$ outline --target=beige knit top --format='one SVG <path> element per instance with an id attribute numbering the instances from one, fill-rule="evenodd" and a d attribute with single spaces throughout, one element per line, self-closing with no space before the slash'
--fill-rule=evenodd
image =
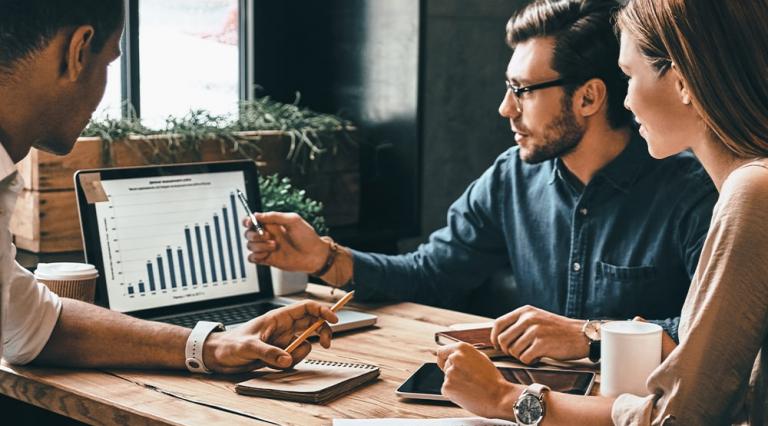
<path id="1" fill-rule="evenodd" d="M 631 395 L 622 395 L 614 402 L 612 413 L 614 423 L 618 425 L 717 425 L 740 424 L 765 425 L 768 382 L 766 355 L 768 324 L 768 159 L 747 163 L 734 171 L 724 181 L 698 265 L 682 310 L 679 330 L 680 344 L 650 376 L 647 384 L 650 395 L 643 398 Z"/>

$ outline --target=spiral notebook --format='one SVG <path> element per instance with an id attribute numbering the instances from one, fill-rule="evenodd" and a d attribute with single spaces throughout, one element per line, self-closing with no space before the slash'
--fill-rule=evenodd
<path id="1" fill-rule="evenodd" d="M 235 390 L 238 394 L 321 404 L 336 398 L 367 382 L 373 380 L 379 376 L 380 370 L 378 366 L 361 363 L 353 363 L 333 361 L 305 360 L 294 366 L 293 370 L 257 372 L 255 377 L 236 385 Z"/>

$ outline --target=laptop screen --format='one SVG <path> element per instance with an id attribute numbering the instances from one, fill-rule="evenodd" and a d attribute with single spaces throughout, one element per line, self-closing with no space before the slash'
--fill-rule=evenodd
<path id="1" fill-rule="evenodd" d="M 232 162 L 215 164 L 96 170 L 77 172 L 76 179 L 87 260 L 96 264 L 102 276 L 99 291 L 101 300 L 112 310 L 129 313 L 144 311 L 156 314 L 169 313 L 165 308 L 183 305 L 209 307 L 211 302 L 262 293 L 266 284 L 271 294 L 271 282 L 265 283 L 256 266 L 248 262 L 247 243 L 241 221 L 247 214 L 234 193 L 239 190 L 248 195 L 251 209 L 259 210 L 257 178 L 254 162 Z"/>

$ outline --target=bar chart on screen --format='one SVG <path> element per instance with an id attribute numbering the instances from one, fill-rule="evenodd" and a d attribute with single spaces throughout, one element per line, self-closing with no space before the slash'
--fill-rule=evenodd
<path id="1" fill-rule="evenodd" d="M 258 278 L 255 266 L 247 262 L 247 245 L 240 222 L 245 213 L 235 197 L 235 190 L 245 191 L 242 172 L 223 172 L 194 175 L 110 180 L 102 182 L 108 201 L 97 203 L 96 208 L 99 224 L 103 261 L 111 309 L 129 311 L 236 295 L 258 291 Z"/>

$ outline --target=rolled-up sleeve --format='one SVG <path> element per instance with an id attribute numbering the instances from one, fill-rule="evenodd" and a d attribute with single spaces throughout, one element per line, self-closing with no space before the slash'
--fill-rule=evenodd
<path id="1" fill-rule="evenodd" d="M 653 394 L 645 397 L 641 397 L 629 394 L 623 394 L 618 397 L 614 403 L 612 409 L 612 418 L 615 425 L 650 425 L 656 398 Z"/>
<path id="2" fill-rule="evenodd" d="M 9 362 L 15 364 L 27 364 L 36 358 L 48 341 L 58 319 L 62 306 L 59 297 L 42 284 L 38 283 L 32 274 L 15 261 L 16 249 L 12 242 L 12 237 L 8 228 L 11 215 L 14 210 L 18 194 L 22 190 L 23 184 L 20 177 L 14 172 L 0 182 L 0 343 L 0 355 Z M 12 166 L 5 164 L 6 171 Z M 1 157 L 4 152 L 0 152 Z"/>
<path id="3" fill-rule="evenodd" d="M 15 364 L 27 364 L 36 358 L 47 342 L 57 322 L 61 309 L 61 302 L 58 296 L 52 292 L 44 285 L 37 282 L 33 275 L 15 262 L 3 259 L 2 268 L 12 268 L 10 274 L 3 274 L 11 278 L 2 284 L 4 288 L 5 303 L 2 310 L 3 314 L 2 326 L 3 348 L 2 356 L 9 362 Z M 15 254 L 15 249 L 11 251 Z"/>

